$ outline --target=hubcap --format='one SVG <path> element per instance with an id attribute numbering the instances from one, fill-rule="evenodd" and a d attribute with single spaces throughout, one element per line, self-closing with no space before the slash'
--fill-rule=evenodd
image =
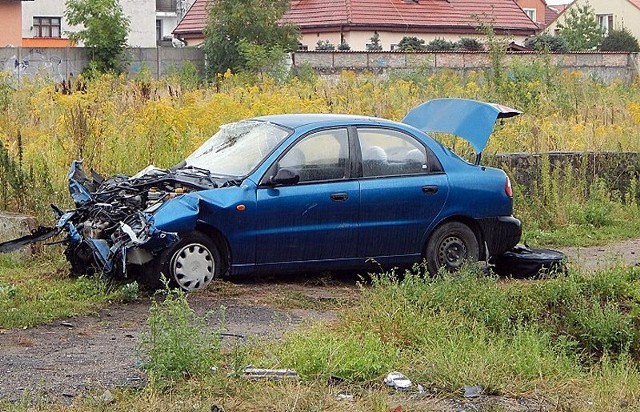
<path id="1" fill-rule="evenodd" d="M 438 260 L 439 266 L 444 266 L 450 270 L 459 268 L 468 257 L 466 245 L 461 239 L 455 236 L 449 236 L 442 241 L 438 250 Z"/>
<path id="2" fill-rule="evenodd" d="M 171 266 L 174 279 L 181 288 L 188 291 L 204 288 L 213 278 L 215 271 L 215 263 L 211 251 L 204 245 L 197 243 L 191 243 L 186 245 L 177 252 L 172 259 Z"/>

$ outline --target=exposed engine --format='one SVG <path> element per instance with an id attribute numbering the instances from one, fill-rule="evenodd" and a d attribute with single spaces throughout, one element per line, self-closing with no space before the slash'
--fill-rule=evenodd
<path id="1" fill-rule="evenodd" d="M 207 170 L 190 167 L 178 167 L 174 169 L 165 170 L 150 166 L 134 176 L 117 175 L 106 179 L 92 171 L 92 179 L 88 178 L 81 168 L 81 162 L 74 161 L 69 174 L 70 191 L 77 208 L 68 212 L 57 211 L 59 219 L 57 227 L 65 230 L 69 233 L 66 254 L 74 272 L 81 274 L 96 272 L 103 272 L 116 276 L 126 276 L 128 263 L 140 265 L 150 261 L 157 250 L 163 249 L 177 239 L 177 234 L 161 233 L 151 225 L 153 213 L 168 200 L 196 191 L 234 184 L 234 182 L 212 177 Z M 129 250 L 131 254 L 130 258 L 126 257 Z"/>

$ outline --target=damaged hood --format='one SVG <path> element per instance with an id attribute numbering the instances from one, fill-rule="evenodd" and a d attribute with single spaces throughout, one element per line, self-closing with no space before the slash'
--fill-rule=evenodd
<path id="1" fill-rule="evenodd" d="M 106 179 L 91 170 L 91 177 L 87 176 L 83 170 L 81 160 L 74 160 L 71 165 L 68 177 L 70 195 L 78 207 L 95 202 L 102 202 L 113 199 L 116 195 L 132 196 L 141 193 L 157 192 L 161 193 L 174 192 L 183 193 L 187 191 L 208 189 L 226 186 L 235 182 L 231 180 L 212 176 L 208 170 L 182 164 L 179 168 L 171 169 L 161 169 L 151 165 L 141 171 L 134 176 L 116 175 Z M 156 196 L 147 196 L 152 198 Z"/>
<path id="2" fill-rule="evenodd" d="M 427 133 L 432 132 L 452 134 L 468 141 L 474 148 L 477 154 L 481 154 L 485 148 L 496 123 L 497 119 L 513 117 L 523 113 L 517 110 L 497 104 L 465 99 L 451 98 L 443 98 L 428 101 L 410 110 L 402 122 Z"/>

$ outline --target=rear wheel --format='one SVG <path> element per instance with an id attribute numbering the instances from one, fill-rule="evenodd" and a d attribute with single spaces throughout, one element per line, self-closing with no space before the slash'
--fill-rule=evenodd
<path id="1" fill-rule="evenodd" d="M 155 268 L 156 284 L 160 284 L 160 274 L 164 274 L 173 286 L 176 286 L 187 292 L 201 290 L 207 287 L 211 281 L 221 275 L 223 267 L 222 257 L 216 244 L 207 236 L 199 232 L 192 232 L 180 235 L 180 240 L 170 248 L 162 252 L 156 262 Z"/>
<path id="2" fill-rule="evenodd" d="M 431 236 L 427 244 L 425 254 L 428 269 L 431 274 L 436 274 L 441 267 L 450 272 L 456 271 L 466 262 L 476 262 L 479 258 L 479 248 L 478 241 L 473 231 L 466 225 L 460 222 L 447 222 L 438 227 Z"/>

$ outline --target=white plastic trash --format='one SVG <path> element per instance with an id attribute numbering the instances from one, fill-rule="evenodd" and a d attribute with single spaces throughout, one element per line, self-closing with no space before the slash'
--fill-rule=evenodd
<path id="1" fill-rule="evenodd" d="M 405 376 L 399 372 L 390 372 L 384 379 L 384 383 L 391 387 L 398 389 L 407 389 L 412 386 L 412 382 Z"/>

